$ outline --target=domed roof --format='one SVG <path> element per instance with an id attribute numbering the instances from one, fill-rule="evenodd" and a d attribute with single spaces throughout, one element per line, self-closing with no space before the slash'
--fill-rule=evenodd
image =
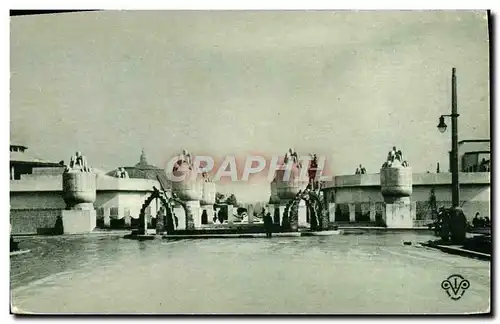
<path id="1" fill-rule="evenodd" d="M 148 164 L 146 155 L 143 148 L 141 153 L 140 160 L 135 166 L 123 167 L 128 174 L 129 178 L 146 179 L 156 180 L 160 182 L 164 189 L 171 189 L 171 184 L 169 180 L 166 175 L 165 170 L 156 166 Z M 107 173 L 108 176 L 114 176 L 116 169 Z"/>

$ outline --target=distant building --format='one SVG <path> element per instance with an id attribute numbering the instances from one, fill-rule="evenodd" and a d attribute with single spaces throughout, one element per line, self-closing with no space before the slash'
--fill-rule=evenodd
<path id="1" fill-rule="evenodd" d="M 63 165 L 62 161 L 58 163 L 44 160 L 31 156 L 26 152 L 28 148 L 24 145 L 10 144 L 10 180 L 17 180 L 21 179 L 21 175 L 26 174 L 32 174 L 34 168 L 47 167 L 62 167 Z"/>
<path id="2" fill-rule="evenodd" d="M 491 142 L 489 139 L 474 139 L 472 140 L 465 140 L 459 141 L 458 145 L 459 167 L 460 172 L 490 172 Z M 451 160 L 451 151 L 450 153 L 450 162 Z"/>
<path id="3" fill-rule="evenodd" d="M 143 149 L 142 151 L 139 162 L 134 166 L 123 167 L 128 174 L 129 178 L 147 179 L 156 180 L 160 182 L 165 189 L 170 189 L 171 187 L 170 183 L 166 175 L 165 170 L 156 166 L 148 164 L 147 158 Z M 107 175 L 114 176 L 116 170 L 113 170 L 109 172 L 108 171 Z"/>

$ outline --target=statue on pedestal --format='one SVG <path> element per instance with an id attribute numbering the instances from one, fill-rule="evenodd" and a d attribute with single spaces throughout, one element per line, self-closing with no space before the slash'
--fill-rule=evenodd
<path id="1" fill-rule="evenodd" d="M 74 156 L 71 157 L 69 165 L 66 168 L 65 172 L 73 171 L 90 172 L 91 172 L 91 168 L 88 166 L 86 158 L 80 153 L 82 152 L 77 151 Z"/>
<path id="2" fill-rule="evenodd" d="M 291 160 L 292 163 L 295 164 L 299 164 L 299 161 L 297 153 L 293 148 L 290 148 L 286 154 L 285 153 L 284 163 L 286 164 Z"/>
<path id="3" fill-rule="evenodd" d="M 178 157 L 178 159 L 174 167 L 174 171 L 178 169 L 178 167 L 185 163 L 187 164 L 190 170 L 192 170 L 192 161 L 191 154 L 185 149 L 183 149 L 181 154 Z"/>
<path id="4" fill-rule="evenodd" d="M 393 148 L 389 152 L 387 157 L 387 161 L 382 165 L 382 168 L 393 167 L 397 167 L 401 166 L 403 167 L 407 167 L 409 166 L 407 162 L 403 158 L 402 152 L 401 150 L 397 150 L 395 146 L 393 146 Z"/>

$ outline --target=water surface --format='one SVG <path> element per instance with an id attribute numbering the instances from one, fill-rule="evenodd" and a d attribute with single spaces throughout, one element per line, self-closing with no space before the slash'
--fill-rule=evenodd
<path id="1" fill-rule="evenodd" d="M 489 307 L 490 285 L 490 263 L 444 253 L 415 246 L 403 245 L 403 241 L 425 241 L 433 237 L 412 232 L 316 237 L 183 240 L 173 241 L 159 240 L 140 242 L 109 236 L 29 237 L 19 238 L 22 248 L 30 248 L 33 252 L 11 258 L 11 285 L 13 305 L 17 311 L 43 313 L 345 313 L 350 314 L 373 313 L 455 313 L 488 311 Z M 462 274 L 471 284 L 460 301 L 451 300 L 441 288 L 441 282 L 452 274 Z"/>

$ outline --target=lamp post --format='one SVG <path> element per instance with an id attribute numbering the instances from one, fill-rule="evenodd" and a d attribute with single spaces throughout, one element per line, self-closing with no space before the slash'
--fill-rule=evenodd
<path id="1" fill-rule="evenodd" d="M 438 129 L 443 134 L 446 130 L 447 126 L 444 120 L 445 117 L 451 117 L 452 131 L 451 129 L 452 143 L 450 167 L 452 175 L 452 208 L 454 209 L 459 206 L 459 180 L 458 157 L 458 133 L 457 124 L 459 115 L 457 112 L 457 97 L 456 74 L 455 76 L 456 69 L 452 67 L 452 100 L 451 115 L 442 115 L 439 119 Z"/>

